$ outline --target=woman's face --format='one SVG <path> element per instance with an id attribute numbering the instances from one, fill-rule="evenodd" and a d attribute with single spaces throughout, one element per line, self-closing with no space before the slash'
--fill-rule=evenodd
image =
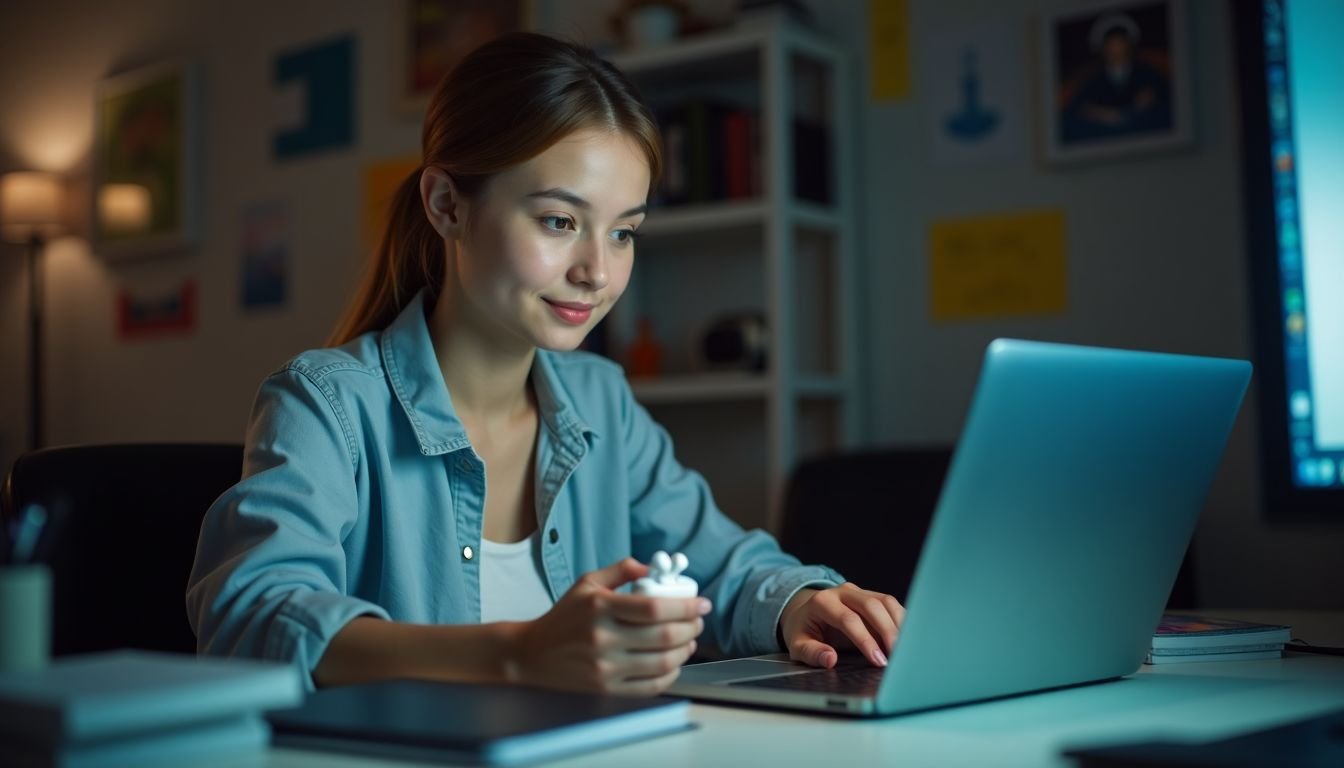
<path id="1" fill-rule="evenodd" d="M 532 346 L 555 350 L 573 350 L 612 307 L 627 286 L 634 260 L 634 232 L 644 218 L 651 171 L 640 146 L 622 132 L 588 129 L 575 132 L 533 159 L 493 176 L 478 195 L 467 202 L 466 226 L 457 247 L 457 271 L 470 323 L 480 323 L 489 335 L 501 330 Z"/>

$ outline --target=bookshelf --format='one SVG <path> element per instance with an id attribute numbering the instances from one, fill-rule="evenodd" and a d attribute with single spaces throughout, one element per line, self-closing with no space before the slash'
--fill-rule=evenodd
<path id="1" fill-rule="evenodd" d="M 689 113 L 688 104 L 711 103 L 722 112 L 751 114 L 751 185 L 743 195 L 741 141 L 706 165 L 712 174 L 734 165 L 738 183 L 706 184 L 689 201 L 656 200 L 643 227 L 632 284 L 610 318 L 608 349 L 619 360 L 633 339 L 639 318 L 648 318 L 663 349 L 663 372 L 655 378 L 631 378 L 634 394 L 672 435 L 679 460 L 706 476 L 722 509 L 742 525 L 776 531 L 787 476 L 799 458 L 856 444 L 862 424 L 857 391 L 856 306 L 852 134 L 852 73 L 847 55 L 812 32 L 781 23 L 707 33 L 653 49 L 617 54 L 610 59 L 632 79 L 667 127 L 666 116 Z M 704 363 L 698 352 L 705 328 L 715 319 L 747 311 L 763 318 L 768 331 L 766 370 L 727 370 Z M 691 133 L 690 150 L 680 155 L 669 143 L 667 162 L 701 162 Z M 799 178 L 802 166 L 823 170 L 824 178 Z M 802 127 L 810 127 L 811 144 L 794 146 Z M 712 117 L 705 132 L 720 130 Z M 717 185 L 717 194 L 702 194 Z"/>

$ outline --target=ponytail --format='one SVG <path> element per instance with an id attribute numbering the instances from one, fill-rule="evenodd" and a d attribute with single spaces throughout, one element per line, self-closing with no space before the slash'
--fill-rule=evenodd
<path id="1" fill-rule="evenodd" d="M 328 341 L 329 346 L 341 345 L 368 331 L 381 329 L 389 325 L 415 294 L 426 287 L 436 294 L 442 283 L 445 264 L 443 240 L 424 214 L 420 192 L 420 177 L 424 169 L 418 166 L 399 186 L 390 204 L 390 215 L 380 241 L 350 309 Z"/>

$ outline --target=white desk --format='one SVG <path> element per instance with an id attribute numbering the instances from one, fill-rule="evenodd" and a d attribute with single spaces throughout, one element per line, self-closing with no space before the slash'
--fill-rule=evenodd
<path id="1" fill-rule="evenodd" d="M 586 754 L 552 764 L 557 766 L 698 768 L 729 765 L 756 768 L 797 765 L 818 768 L 879 765 L 1018 766 L 1070 766 L 1059 754 L 1068 747 L 1154 739 L 1209 740 L 1344 708 L 1344 657 L 1290 654 L 1279 660 L 1238 663 L 1195 663 L 1143 668 L 1138 674 L 1122 680 L 886 719 L 853 720 L 699 704 L 691 706 L 697 730 Z M 412 764 L 330 754 L 274 749 L 267 764 L 275 768 L 385 768 Z M 1339 616 L 1317 617 L 1321 624 L 1338 627 Z M 1241 611 L 1239 616 L 1276 618 L 1269 613 Z M 1328 642 L 1306 635 L 1319 645 Z"/>

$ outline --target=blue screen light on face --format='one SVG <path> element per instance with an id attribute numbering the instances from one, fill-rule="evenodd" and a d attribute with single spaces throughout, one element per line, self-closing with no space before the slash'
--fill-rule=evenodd
<path id="1" fill-rule="evenodd" d="M 1264 5 L 1264 40 L 1269 113 L 1283 329 L 1287 413 L 1292 437 L 1293 480 L 1300 487 L 1328 487 L 1344 485 L 1344 300 L 1344 218 L 1336 213 L 1344 203 L 1344 143 L 1337 140 L 1344 117 L 1344 99 L 1339 96 L 1338 76 L 1344 69 L 1344 48 L 1338 45 L 1338 32 L 1344 28 L 1344 4 L 1335 0 L 1267 0 Z"/>

